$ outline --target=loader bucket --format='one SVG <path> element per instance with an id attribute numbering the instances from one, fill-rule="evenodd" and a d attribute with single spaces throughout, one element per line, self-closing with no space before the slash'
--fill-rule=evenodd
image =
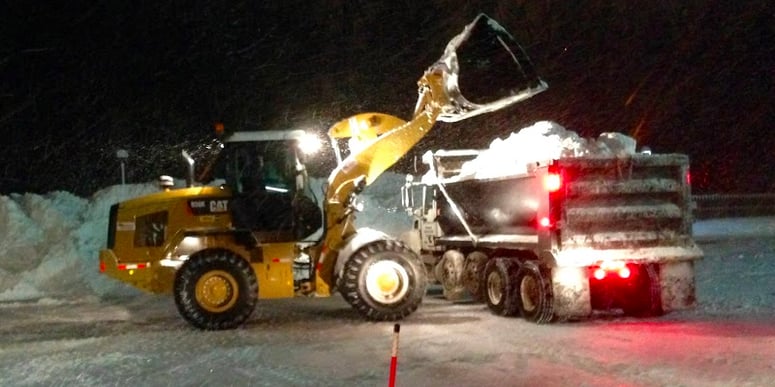
<path id="1" fill-rule="evenodd" d="M 513 36 L 494 20 L 482 13 L 458 35 L 449 42 L 442 57 L 433 67 L 443 67 L 444 76 L 444 86 L 450 99 L 438 119 L 447 122 L 455 122 L 477 115 L 494 111 L 531 97 L 547 88 L 547 84 L 538 76 L 532 63 L 522 47 L 517 43 Z"/>

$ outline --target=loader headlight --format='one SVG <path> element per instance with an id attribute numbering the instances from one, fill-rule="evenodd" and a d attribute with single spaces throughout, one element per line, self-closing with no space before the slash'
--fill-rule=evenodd
<path id="1" fill-rule="evenodd" d="M 300 150 L 307 155 L 311 155 L 317 153 L 322 147 L 322 142 L 318 136 L 311 134 L 305 134 L 299 141 L 298 145 Z"/>

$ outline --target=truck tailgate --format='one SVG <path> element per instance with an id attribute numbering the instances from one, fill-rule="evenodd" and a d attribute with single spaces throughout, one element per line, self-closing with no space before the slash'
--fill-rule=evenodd
<path id="1" fill-rule="evenodd" d="M 573 158 L 557 160 L 556 164 L 562 175 L 564 189 L 560 199 L 552 202 L 552 206 L 560 206 L 561 219 L 559 245 L 562 250 L 579 248 L 606 249 L 635 249 L 640 248 L 693 246 L 690 188 L 688 182 L 689 159 L 686 155 L 676 154 L 659 155 L 633 155 L 622 158 Z"/>

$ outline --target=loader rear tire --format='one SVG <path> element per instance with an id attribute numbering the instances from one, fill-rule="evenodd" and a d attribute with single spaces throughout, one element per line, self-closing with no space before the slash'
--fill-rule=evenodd
<path id="1" fill-rule="evenodd" d="M 515 259 L 507 258 L 494 258 L 487 261 L 484 270 L 484 294 L 488 308 L 495 314 L 503 316 L 513 316 L 518 314 L 518 286 L 516 280 L 519 264 Z"/>
<path id="2" fill-rule="evenodd" d="M 554 304 L 552 286 L 549 276 L 543 273 L 538 264 L 531 261 L 527 261 L 522 264 L 517 276 L 518 290 L 518 306 L 522 316 L 527 320 L 539 324 L 543 324 L 552 322 L 554 315 Z"/>
<path id="3" fill-rule="evenodd" d="M 174 284 L 175 303 L 181 316 L 192 325 L 202 330 L 222 330 L 236 328 L 249 318 L 255 308 L 258 295 L 258 285 L 254 271 L 248 262 L 234 253 L 224 249 L 212 249 L 199 252 L 191 256 L 177 271 Z"/>
<path id="4" fill-rule="evenodd" d="M 361 248 L 349 258 L 344 267 L 340 284 L 340 291 L 344 297 L 357 312 L 369 320 L 378 321 L 392 321 L 399 320 L 413 313 L 421 303 L 427 287 L 427 274 L 420 258 L 410 249 L 401 242 L 393 240 L 378 240 Z"/>

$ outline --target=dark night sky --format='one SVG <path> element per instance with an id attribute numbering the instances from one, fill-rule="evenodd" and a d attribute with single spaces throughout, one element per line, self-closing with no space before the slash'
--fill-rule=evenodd
<path id="1" fill-rule="evenodd" d="M 609 130 L 627 133 L 658 152 L 682 152 L 692 156 L 694 192 L 775 192 L 775 142 L 772 131 L 775 42 L 775 9 L 768 0 L 734 2 L 705 0 L 660 2 L 583 1 L 572 2 L 496 0 L 482 1 L 377 1 L 334 0 L 321 3 L 305 1 L 194 1 L 162 0 L 133 2 L 107 1 L 36 2 L 7 1 L 0 4 L 0 136 L 4 138 L 0 161 L 0 193 L 68 190 L 84 196 L 118 180 L 117 148 L 130 150 L 129 179 L 144 182 L 162 173 L 180 174 L 179 149 L 195 149 L 209 138 L 212 122 L 221 121 L 230 129 L 304 128 L 322 133 L 334 122 L 360 111 L 381 111 L 407 118 L 416 100 L 416 81 L 424 69 L 439 57 L 446 42 L 479 12 L 485 12 L 507 27 L 526 48 L 550 89 L 517 107 L 453 125 L 442 124 L 418 146 L 417 154 L 429 148 L 479 147 L 537 120 L 553 120 L 589 138 Z M 330 160 L 319 167 L 320 174 L 330 166 Z"/>

